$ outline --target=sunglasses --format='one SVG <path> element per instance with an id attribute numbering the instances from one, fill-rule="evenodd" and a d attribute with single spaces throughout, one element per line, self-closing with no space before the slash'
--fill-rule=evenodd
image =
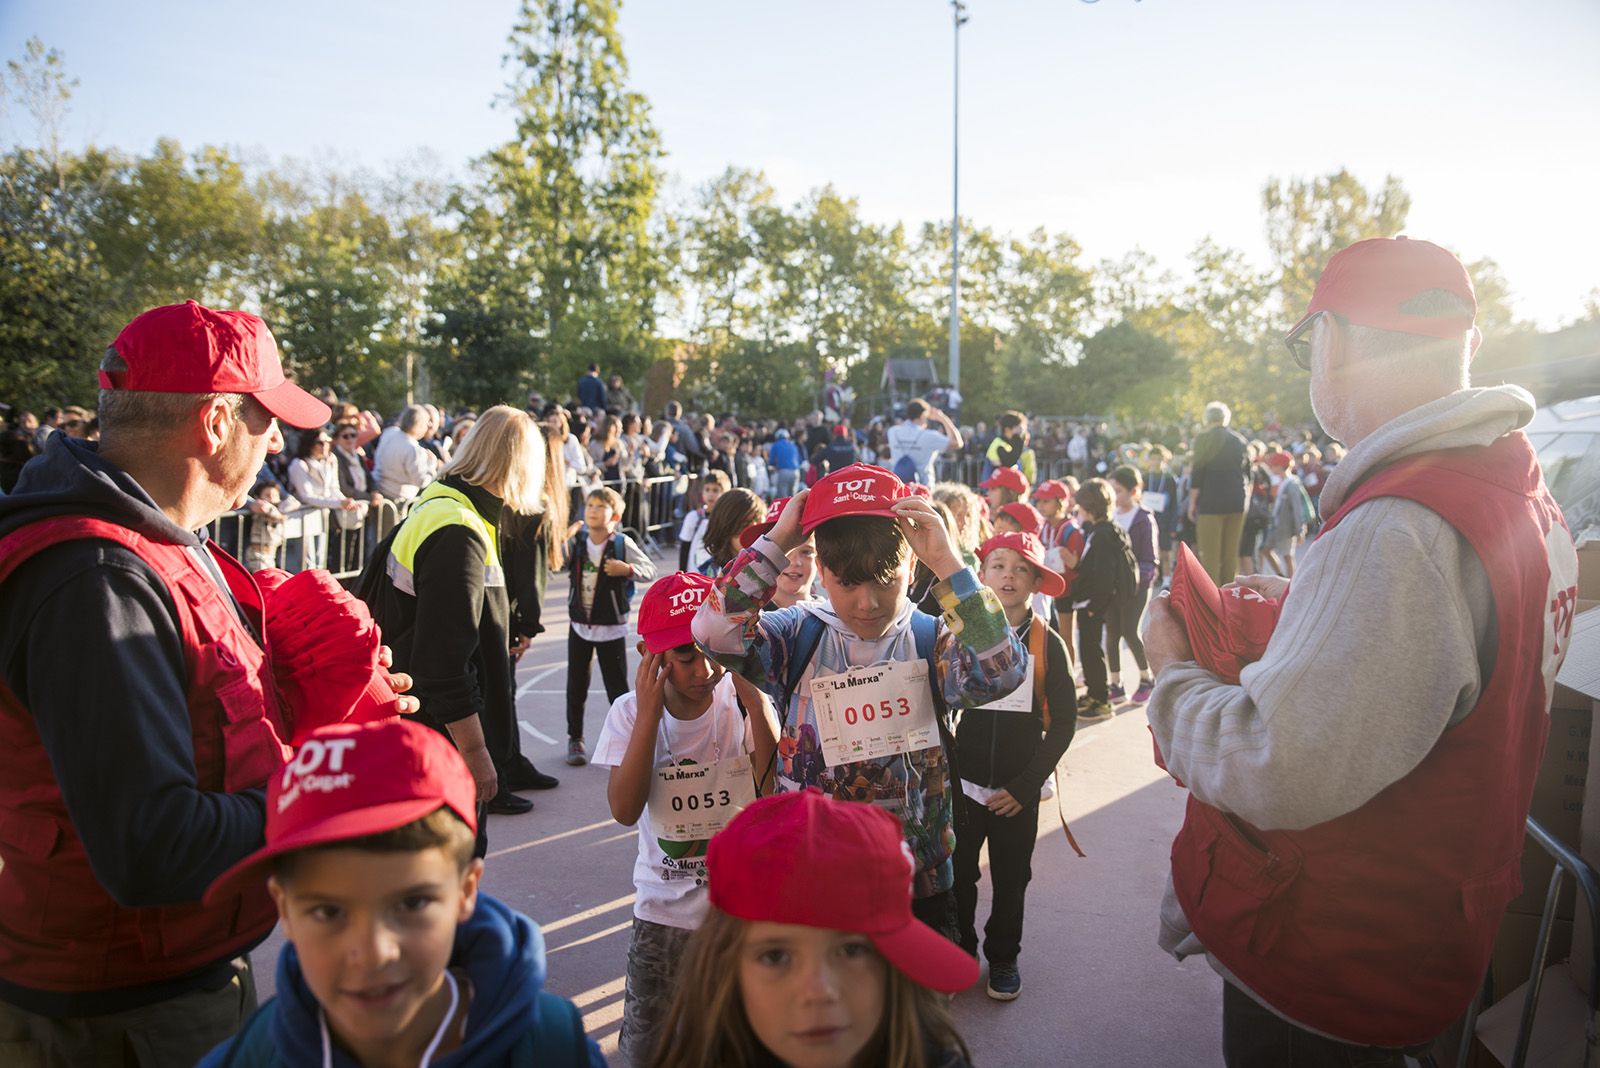
<path id="1" fill-rule="evenodd" d="M 1311 315 L 1284 338 L 1284 343 L 1294 363 L 1303 371 L 1311 370 L 1312 352 L 1312 337 L 1313 329 L 1318 320 L 1325 316 L 1329 317 L 1330 321 L 1343 325 L 1345 321 L 1342 316 L 1330 311 L 1324 310 Z"/>

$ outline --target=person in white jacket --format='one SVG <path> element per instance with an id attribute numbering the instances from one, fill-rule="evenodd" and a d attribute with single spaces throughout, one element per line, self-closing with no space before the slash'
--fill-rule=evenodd
<path id="1" fill-rule="evenodd" d="M 424 406 L 412 405 L 403 410 L 396 425 L 385 429 L 379 439 L 374 458 L 374 475 L 378 490 L 384 497 L 397 501 L 411 500 L 436 477 L 439 460 L 420 444 L 420 439 L 426 435 L 430 426 L 430 417 Z"/>

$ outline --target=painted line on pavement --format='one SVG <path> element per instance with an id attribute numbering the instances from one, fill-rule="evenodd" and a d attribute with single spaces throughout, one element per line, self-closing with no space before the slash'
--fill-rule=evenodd
<path id="1" fill-rule="evenodd" d="M 527 722 L 519 720 L 520 727 L 530 734 L 548 744 L 556 744 L 558 740 L 545 734 Z"/>
<path id="2" fill-rule="evenodd" d="M 541 671 L 520 685 L 516 695 L 519 699 L 524 694 L 528 692 L 537 684 L 550 675 L 564 668 L 565 664 L 559 664 Z"/>
<path id="3" fill-rule="evenodd" d="M 547 933 L 577 924 L 623 907 L 631 906 L 636 896 L 631 893 L 626 895 L 548 923 L 540 923 L 540 929 Z M 585 995 L 580 995 L 572 1000 L 581 1008 L 585 1003 L 582 999 Z M 598 987 L 594 989 L 602 991 L 603 987 Z"/>
<path id="4" fill-rule="evenodd" d="M 574 941 L 546 950 L 547 956 L 572 948 L 594 942 L 631 928 L 633 919 L 630 919 Z"/>
<path id="5" fill-rule="evenodd" d="M 605 819 L 582 827 L 574 828 L 527 842 L 488 853 L 486 860 L 518 852 L 530 848 L 615 825 L 615 820 Z M 631 894 L 628 900 L 632 900 Z"/>

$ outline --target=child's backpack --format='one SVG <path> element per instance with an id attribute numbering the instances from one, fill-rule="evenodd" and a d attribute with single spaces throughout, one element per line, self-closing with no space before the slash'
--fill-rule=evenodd
<path id="1" fill-rule="evenodd" d="M 903 453 L 894 463 L 892 472 L 903 484 L 921 483 L 923 473 L 918 467 L 914 459 L 910 453 Z"/>
<path id="2" fill-rule="evenodd" d="M 614 534 L 612 541 L 612 551 L 615 558 L 620 561 L 626 562 L 626 552 L 627 538 L 623 532 L 619 531 Z M 631 611 L 631 603 L 635 593 L 636 584 L 630 577 L 625 584 L 623 594 L 624 603 L 623 607 L 625 612 Z"/>
<path id="3" fill-rule="evenodd" d="M 1137 592 L 1139 585 L 1139 568 L 1126 532 L 1113 522 L 1108 524 L 1114 531 L 1120 556 L 1113 558 L 1114 576 L 1112 591 L 1114 598 L 1131 597 Z"/>

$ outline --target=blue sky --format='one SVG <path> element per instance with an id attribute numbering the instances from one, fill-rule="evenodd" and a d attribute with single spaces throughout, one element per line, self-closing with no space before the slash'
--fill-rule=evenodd
<path id="1" fill-rule="evenodd" d="M 970 22 L 962 32 L 962 211 L 972 222 L 1018 233 L 1041 225 L 1076 236 L 1092 262 L 1141 247 L 1172 268 L 1205 235 L 1265 261 L 1260 191 L 1268 177 L 1315 176 L 1345 166 L 1370 185 L 1396 173 L 1414 197 L 1408 232 L 1448 245 L 1468 259 L 1493 255 L 1514 289 L 1519 312 L 1549 328 L 1577 316 L 1600 274 L 1600 2 L 1589 0 L 1111 0 L 969 0 Z M 79 83 L 66 137 L 144 151 L 160 136 L 228 145 L 261 160 L 295 157 L 382 168 L 427 149 L 450 171 L 511 134 L 510 114 L 491 105 L 507 80 L 501 62 L 516 0 L 281 0 L 246 4 L 227 0 L 0 0 L 0 52 L 13 59 L 31 34 L 60 50 Z M 651 99 L 678 195 L 732 163 L 763 170 L 788 201 L 825 182 L 858 199 L 868 218 L 916 223 L 950 213 L 951 23 L 944 0 L 766 0 L 631 0 L 620 20 L 634 85 Z"/>

